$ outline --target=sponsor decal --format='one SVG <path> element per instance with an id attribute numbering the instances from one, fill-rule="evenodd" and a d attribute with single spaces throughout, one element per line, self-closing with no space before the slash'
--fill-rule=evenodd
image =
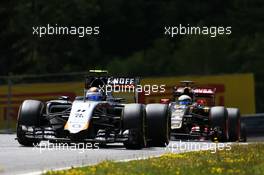
<path id="1" fill-rule="evenodd" d="M 135 78 L 129 78 L 119 77 L 117 78 L 108 78 L 107 80 L 107 84 L 110 85 L 134 85 L 135 83 Z"/>
<path id="2" fill-rule="evenodd" d="M 194 93 L 201 93 L 208 94 L 212 94 L 215 92 L 211 89 L 194 89 Z"/>

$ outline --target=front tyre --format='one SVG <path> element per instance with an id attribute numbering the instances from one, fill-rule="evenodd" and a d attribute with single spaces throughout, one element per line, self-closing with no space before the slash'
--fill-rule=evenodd
<path id="1" fill-rule="evenodd" d="M 218 140 L 216 141 L 225 142 L 229 140 L 228 121 L 228 113 L 226 108 L 221 106 L 215 106 L 217 107 L 212 107 L 209 112 L 209 116 L 210 124 L 211 128 L 215 131 L 214 132 L 212 140 L 215 141 L 215 138 Z"/>
<path id="2" fill-rule="evenodd" d="M 33 146 L 39 143 L 40 142 L 38 139 L 32 138 L 28 138 L 25 136 L 25 132 L 27 132 L 23 130 L 23 126 L 27 127 L 29 126 L 34 127 L 39 125 L 40 123 L 40 117 L 41 117 L 44 106 L 45 105 L 41 102 L 36 100 L 25 100 L 22 104 L 19 109 L 17 121 L 17 140 L 21 145 L 26 146 Z"/>

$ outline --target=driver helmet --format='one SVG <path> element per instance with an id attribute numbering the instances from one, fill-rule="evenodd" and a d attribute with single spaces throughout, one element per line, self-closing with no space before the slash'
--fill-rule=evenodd
<path id="1" fill-rule="evenodd" d="M 190 96 L 186 95 L 181 95 L 178 99 L 179 106 L 180 105 L 191 105 L 192 104 L 192 100 Z"/>
<path id="2" fill-rule="evenodd" d="M 91 89 L 90 87 L 86 93 L 86 99 L 88 100 L 97 101 L 101 101 L 103 99 L 103 95 L 99 88 L 95 87 L 91 87 Z"/>

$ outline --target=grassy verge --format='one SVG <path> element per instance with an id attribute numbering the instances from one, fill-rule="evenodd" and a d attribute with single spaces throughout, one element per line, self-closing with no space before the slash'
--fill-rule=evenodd
<path id="1" fill-rule="evenodd" d="M 127 162 L 117 162 L 105 161 L 97 165 L 79 168 L 74 168 L 69 170 L 59 171 L 51 171 L 46 173 L 46 175 L 60 175 L 64 174 L 69 175 L 84 175 L 88 174 L 95 175 L 124 175 L 128 174 L 143 175 L 163 174 L 170 175 L 185 175 L 224 174 L 228 174 L 232 175 L 237 174 L 251 174 L 249 175 L 258 174 L 264 174 L 264 144 L 251 144 L 247 145 L 242 145 L 232 146 L 232 150 L 226 151 L 228 150 L 218 151 L 214 154 L 209 151 L 201 151 L 178 154 L 166 154 L 158 158 L 152 158 L 144 160 L 140 160 Z"/>

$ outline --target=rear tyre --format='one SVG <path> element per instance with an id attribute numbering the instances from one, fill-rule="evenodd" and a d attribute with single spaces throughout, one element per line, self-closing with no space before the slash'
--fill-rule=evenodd
<path id="1" fill-rule="evenodd" d="M 238 108 L 227 108 L 228 113 L 229 125 L 229 141 L 233 142 L 238 141 L 239 141 L 240 135 L 241 126 L 240 123 L 240 112 Z"/>
<path id="2" fill-rule="evenodd" d="M 246 142 L 247 140 L 247 134 L 246 127 L 245 123 L 241 123 L 241 126 L 240 139 L 241 142 Z"/>
<path id="3" fill-rule="evenodd" d="M 41 102 L 36 100 L 25 100 L 20 107 L 18 114 L 17 125 L 17 139 L 20 144 L 24 146 L 33 146 L 39 143 L 40 141 L 37 139 L 32 138 L 28 138 L 25 136 L 25 132 L 22 128 L 22 126 L 27 126 L 25 127 L 32 126 L 38 126 L 40 123 L 40 117 L 41 117 L 44 106 L 45 105 Z"/>
<path id="4" fill-rule="evenodd" d="M 228 122 L 228 116 L 227 109 L 224 107 L 221 106 L 211 107 L 209 114 L 209 118 L 211 127 L 214 131 L 214 135 L 212 136 L 212 140 L 215 141 L 225 142 L 229 140 Z"/>
<path id="5" fill-rule="evenodd" d="M 168 105 L 166 104 L 148 104 L 146 107 L 147 128 L 147 132 L 149 143 L 148 141 L 148 146 L 151 146 L 164 147 L 168 145 L 170 140 L 170 128 L 171 120 L 170 113 L 168 109 Z"/>
<path id="6" fill-rule="evenodd" d="M 144 105 L 140 104 L 126 104 L 124 108 L 123 115 L 123 129 L 129 131 L 128 135 L 128 139 L 125 143 L 124 141 L 124 146 L 128 149 L 140 149 L 144 147 L 146 147 L 145 126 L 146 118 Z"/>

